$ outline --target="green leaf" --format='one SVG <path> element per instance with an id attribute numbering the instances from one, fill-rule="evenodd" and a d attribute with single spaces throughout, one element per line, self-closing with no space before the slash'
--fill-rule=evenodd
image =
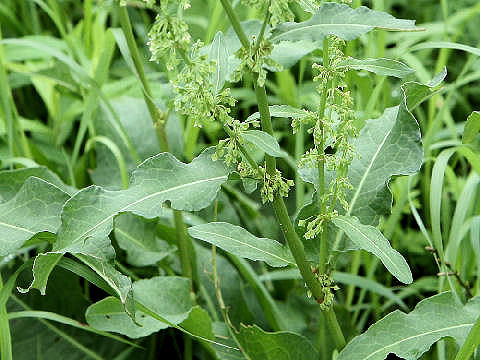
<path id="1" fill-rule="evenodd" d="M 215 72 L 213 75 L 211 80 L 215 94 L 219 93 L 222 89 L 227 79 L 231 73 L 230 68 L 230 64 L 229 59 L 230 55 L 231 55 L 223 33 L 220 30 L 215 36 L 209 48 L 208 54 L 211 61 L 215 61 Z"/>
<path id="2" fill-rule="evenodd" d="M 428 42 L 423 42 L 412 47 L 410 50 L 413 51 L 424 49 L 436 49 L 438 48 L 459 50 L 467 52 L 480 57 L 480 50 L 479 48 L 453 42 L 440 41 L 434 42 L 436 41 L 426 41 Z"/>
<path id="3" fill-rule="evenodd" d="M 338 360 L 348 360 L 352 359 L 365 360 L 384 360 L 391 352 L 399 357 L 411 360 L 420 358 L 430 347 L 434 343 L 444 337 L 451 337 L 460 345 L 464 342 L 470 330 L 477 319 L 480 308 L 480 298 L 475 298 L 465 305 L 460 305 L 449 291 L 426 299 L 420 302 L 409 315 L 399 311 L 394 311 L 373 325 L 364 333 L 354 338 L 339 355 Z"/>
<path id="4" fill-rule="evenodd" d="M 269 107 L 270 114 L 272 117 L 285 118 L 289 118 L 300 119 L 304 118 L 309 115 L 308 111 L 300 109 L 298 109 L 288 105 L 273 105 Z M 246 121 L 251 121 L 260 119 L 260 113 L 256 112 L 248 117 Z"/>
<path id="5" fill-rule="evenodd" d="M 215 222 L 211 223 L 198 225 L 189 228 L 188 231 L 191 236 L 217 246 L 224 250 L 240 257 L 256 260 L 264 261 L 271 266 L 278 267 L 294 264 L 291 254 L 287 248 L 274 240 L 266 238 L 258 238 L 241 227 L 221 222 Z"/>
<path id="6" fill-rule="evenodd" d="M 469 360 L 473 354 L 475 350 L 480 344 L 480 315 L 471 330 L 466 340 L 454 360 Z"/>
<path id="7" fill-rule="evenodd" d="M 307 360 L 315 360 L 319 359 L 317 351 L 309 341 L 301 335 L 291 332 L 282 332 L 268 333 L 255 325 L 246 327 L 242 326 L 236 337 L 240 344 L 244 353 L 251 359 L 274 360 L 294 360 L 298 359 Z"/>
<path id="8" fill-rule="evenodd" d="M 473 141 L 480 131 L 480 112 L 478 111 L 474 111 L 469 115 L 467 119 L 462 137 L 462 143 L 467 144 L 473 142 Z"/>
<path id="9" fill-rule="evenodd" d="M 123 213 L 115 218 L 114 225 L 114 232 L 116 240 L 120 248 L 126 251 L 127 255 L 127 262 L 132 265 L 140 267 L 154 265 L 163 259 L 174 251 L 176 247 L 170 247 L 166 241 L 161 240 L 156 237 L 156 227 L 157 221 L 144 219 L 130 213 Z"/>
<path id="10" fill-rule="evenodd" d="M 60 213 L 63 206 L 69 196 L 52 184 L 35 177 L 30 177 L 25 182 L 17 194 L 7 202 L 0 205 L 0 256 L 5 256 L 13 253 L 21 247 L 25 242 L 38 233 L 45 231 L 55 233 L 60 226 Z"/>
<path id="11" fill-rule="evenodd" d="M 139 325 L 135 324 L 131 318 L 126 313 L 119 299 L 112 297 L 108 297 L 89 306 L 85 313 L 85 317 L 88 324 L 92 327 L 99 330 L 119 333 L 127 336 L 130 338 L 137 338 L 147 336 L 162 329 L 168 328 L 168 325 L 147 315 L 140 311 L 135 311 L 135 320 Z"/>
<path id="12" fill-rule="evenodd" d="M 350 57 L 340 62 L 337 66 L 340 68 L 346 67 L 350 69 L 359 70 L 363 70 L 368 71 L 374 73 L 378 75 L 387 76 L 391 76 L 399 78 L 403 78 L 415 72 L 414 70 L 400 61 L 385 58 L 375 59 L 355 59 Z"/>
<path id="13" fill-rule="evenodd" d="M 207 311 L 203 309 L 198 305 L 193 307 L 187 319 L 183 321 L 180 325 L 183 329 L 187 330 L 189 333 L 206 338 L 212 340 L 216 337 L 213 332 L 212 321 Z"/>
<path id="14" fill-rule="evenodd" d="M 0 201 L 7 201 L 14 197 L 23 185 L 27 179 L 33 176 L 43 180 L 55 186 L 70 196 L 76 192 L 76 189 L 66 185 L 62 181 L 58 176 L 46 167 L 35 167 L 31 168 L 26 168 L 11 170 L 0 171 Z"/>
<path id="15" fill-rule="evenodd" d="M 130 212 L 148 218 L 152 218 L 162 215 L 164 211 L 164 202 L 170 201 L 171 207 L 178 210 L 195 211 L 203 209 L 213 201 L 222 183 L 226 181 L 228 173 L 223 163 L 219 161 L 215 162 L 211 159 L 212 152 L 207 150 L 189 164 L 184 164 L 168 153 L 162 153 L 146 160 L 132 174 L 129 189 L 117 191 L 109 191 L 97 186 L 91 186 L 78 192 L 65 204 L 62 214 L 62 225 L 58 233 L 57 241 L 54 245 L 54 252 L 88 253 L 88 238 L 106 238 L 112 229 L 113 225 L 113 218 L 121 212 Z M 92 256 L 99 256 L 96 252 Z"/>
<path id="16" fill-rule="evenodd" d="M 333 219 L 333 223 L 339 228 L 344 231 L 349 238 L 359 247 L 377 256 L 388 270 L 393 275 L 401 282 L 409 284 L 413 281 L 410 269 L 406 261 L 400 253 L 393 249 L 388 241 L 379 230 L 372 226 L 361 224 L 356 217 L 343 216 L 339 216 Z"/>
<path id="17" fill-rule="evenodd" d="M 442 71 L 435 75 L 433 79 L 427 84 L 423 84 L 416 82 L 407 82 L 402 85 L 402 88 L 405 94 L 407 101 L 407 108 L 411 111 L 419 105 L 436 93 L 435 88 L 440 85 L 447 75 L 447 70 L 445 66 Z"/>
<path id="18" fill-rule="evenodd" d="M 248 130 L 246 131 L 241 131 L 240 135 L 244 140 L 251 143 L 255 145 L 269 155 L 276 157 L 282 157 L 287 154 L 283 151 L 282 151 L 276 139 L 271 135 L 263 131 L 257 130 Z"/>
<path id="19" fill-rule="evenodd" d="M 415 21 L 409 20 L 398 19 L 384 12 L 371 10 L 363 6 L 353 10 L 349 5 L 333 3 L 323 3 L 316 13 L 307 21 L 299 23 L 286 23 L 280 24 L 273 29 L 271 40 L 276 43 L 287 40 L 292 41 L 306 40 L 315 41 L 320 41 L 329 35 L 335 35 L 345 40 L 352 40 L 376 28 L 385 30 L 406 31 L 416 31 L 421 29 L 415 27 Z"/>

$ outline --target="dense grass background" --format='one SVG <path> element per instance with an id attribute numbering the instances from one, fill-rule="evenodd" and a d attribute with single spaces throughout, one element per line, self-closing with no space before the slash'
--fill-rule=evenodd
<path id="1" fill-rule="evenodd" d="M 394 198 L 392 214 L 381 221 L 380 228 L 395 248 L 407 258 L 415 279 L 413 284 L 401 287 L 372 255 L 359 252 L 342 256 L 337 265 L 339 284 L 337 312 L 347 337 L 353 336 L 399 306 L 391 300 L 393 293 L 405 303 L 403 310 L 411 309 L 422 299 L 446 288 L 445 277 L 438 277 L 433 254 L 425 249 L 429 238 L 434 244 L 440 236 L 448 250 L 457 252 L 457 262 L 451 265 L 453 272 L 458 272 L 457 289 L 467 296 L 478 295 L 480 288 L 479 238 L 480 193 L 479 189 L 480 153 L 478 137 L 471 147 L 462 147 L 461 138 L 466 119 L 474 110 L 480 110 L 480 34 L 478 27 L 480 4 L 475 0 L 380 0 L 360 2 L 368 7 L 388 12 L 399 18 L 413 19 L 427 31 L 415 33 L 372 32 L 348 45 L 347 53 L 358 58 L 388 57 L 403 61 L 417 71 L 408 80 L 427 83 L 446 66 L 448 74 L 442 88 L 413 111 L 422 129 L 426 157 L 420 174 L 409 178 L 395 178 L 390 185 Z M 0 4 L 0 155 L 2 169 L 47 166 L 71 187 L 80 188 L 93 184 L 119 189 L 125 185 L 127 172 L 139 162 L 160 151 L 138 78 L 132 70 L 131 57 L 120 49 L 111 30 L 120 26 L 113 1 L 37 0 L 3 0 Z M 10 320 L 14 359 L 80 359 L 89 357 L 115 359 L 182 358 L 184 343 L 179 331 L 168 329 L 139 341 L 140 349 L 68 326 L 35 318 Z M 13 293 L 7 305 L 7 312 L 31 310 L 49 311 L 83 322 L 85 309 L 92 303 L 103 298 L 104 293 L 67 269 L 57 267 L 49 282 L 47 295 Z M 223 188 L 219 198 L 218 218 L 241 224 L 255 235 L 279 239 L 279 229 L 270 210 L 262 205 L 258 192 L 248 196 L 241 193 L 239 184 L 232 182 Z M 298 107 L 314 108 L 318 100 L 313 90 L 311 62 L 320 55 L 314 52 L 286 71 L 269 75 L 266 85 L 271 104 L 287 104 Z M 388 107 L 398 105 L 401 81 L 365 73 L 351 73 L 349 78 L 359 121 L 377 117 Z M 166 112 L 172 98 L 171 77 L 164 65 L 148 61 L 147 33 L 153 21 L 153 14 L 139 1 L 127 1 L 130 19 L 155 102 Z M 264 283 L 281 305 L 292 328 L 309 336 L 317 329 L 315 304 L 304 296 L 303 286 L 298 280 L 285 280 Z M 167 128 L 171 151 L 181 161 L 189 161 L 207 147 L 226 136 L 220 126 L 207 126 L 200 130 L 171 110 Z M 268 324 L 250 285 L 243 283 L 234 267 L 221 256 L 220 265 L 226 281 L 239 289 L 224 290 L 232 306 L 230 316 L 235 323 L 256 323 L 268 330 Z M 278 162 L 286 177 L 296 179 L 297 187 L 287 200 L 292 214 L 309 199 L 312 189 L 295 176 L 295 163 L 303 153 L 303 134 L 292 136 L 288 119 L 275 119 L 275 136 L 291 156 Z M 231 24 L 216 0 L 195 0 L 185 15 L 193 36 L 209 44 L 218 30 L 227 31 Z M 180 271 L 174 255 L 157 266 L 137 267 L 128 264 L 125 252 L 114 242 L 117 253 L 116 266 L 133 279 Z M 49 246 L 49 234 L 41 234 L 17 255 L 0 258 L 1 277 L 5 283 L 18 266 Z M 243 120 L 258 109 L 249 77 L 232 89 L 233 96 L 239 100 L 234 110 L 235 117 Z M 156 229 L 169 244 L 175 243 L 174 227 L 168 222 L 160 222 Z M 423 359 L 450 359 L 456 347 L 447 345 L 445 354 L 434 347 Z M 468 51 L 444 48 L 431 43 L 440 41 L 469 45 Z M 212 220 L 215 208 L 211 207 L 185 220 L 193 225 L 196 216 Z M 255 18 L 254 10 L 241 7 L 241 19 Z M 31 275 L 25 270 L 19 282 L 27 286 Z M 208 254 L 199 249 L 199 262 L 208 263 Z M 196 357 L 208 358 L 200 346 L 195 346 Z M 267 273 L 265 266 L 254 264 L 259 275 Z M 447 149 L 452 149 L 451 158 L 442 164 Z M 322 347 L 327 354 L 329 343 L 326 336 Z M 416 48 L 417 44 L 430 44 L 432 48 Z M 206 282 L 210 275 L 201 273 Z"/>

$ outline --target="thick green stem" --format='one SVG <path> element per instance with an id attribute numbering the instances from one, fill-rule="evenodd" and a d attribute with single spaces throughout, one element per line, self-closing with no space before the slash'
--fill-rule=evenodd
<path id="1" fill-rule="evenodd" d="M 342 349 L 345 347 L 346 343 L 344 336 L 340 327 L 334 311 L 333 309 L 330 309 L 324 313 L 327 325 L 334 339 L 337 349 Z"/>
<path id="2" fill-rule="evenodd" d="M 0 358 L 7 360 L 12 359 L 12 353 L 11 338 L 8 318 L 6 308 L 6 303 L 4 304 L 0 304 Z M 2 289 L 3 285 L 2 279 L 0 273 L 0 289 Z"/>

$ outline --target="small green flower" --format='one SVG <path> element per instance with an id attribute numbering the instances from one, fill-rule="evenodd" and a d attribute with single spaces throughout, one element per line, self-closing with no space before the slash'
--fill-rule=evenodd
<path id="1" fill-rule="evenodd" d="M 278 168 L 273 176 L 268 173 L 265 168 L 262 168 L 263 175 L 263 186 L 261 190 L 262 203 L 273 202 L 274 198 L 277 193 L 283 197 L 287 197 L 289 190 L 294 184 L 293 180 L 284 179 L 281 174 Z"/>
<path id="2" fill-rule="evenodd" d="M 289 9 L 289 4 L 293 0 L 269 0 L 271 1 L 263 0 L 242 0 L 242 3 L 249 7 L 253 7 L 258 9 L 262 12 L 266 12 L 267 8 L 270 15 L 270 24 L 274 26 L 279 23 L 294 20 L 294 16 L 293 12 Z"/>

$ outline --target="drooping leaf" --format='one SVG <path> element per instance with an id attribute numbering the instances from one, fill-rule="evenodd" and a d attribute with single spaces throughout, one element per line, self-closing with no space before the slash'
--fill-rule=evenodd
<path id="1" fill-rule="evenodd" d="M 309 115 L 307 111 L 300 109 L 298 109 L 288 105 L 270 105 L 269 108 L 270 114 L 272 117 L 287 118 L 302 119 Z M 260 119 L 260 112 L 256 112 L 249 116 L 246 121 L 251 121 Z"/>
<path id="2" fill-rule="evenodd" d="M 259 260 L 264 261 L 271 266 L 279 267 L 294 263 L 291 255 L 286 247 L 274 240 L 265 238 L 259 238 L 253 235 L 241 227 L 221 222 L 212 223 L 197 225 L 189 228 L 188 231 L 191 236 L 217 246 L 235 255 L 252 260 Z"/>
<path id="3" fill-rule="evenodd" d="M 64 184 L 58 176 L 46 167 L 35 167 L 31 168 L 26 168 L 11 170 L 5 170 L 0 172 L 0 201 L 3 202 L 7 201 L 14 197 L 28 178 L 33 176 L 43 180 L 55 186 L 70 196 L 74 194 L 77 191 L 73 188 Z"/>
<path id="4" fill-rule="evenodd" d="M 55 186 L 41 179 L 34 177 L 29 177 L 25 182 L 16 195 L 7 202 L 0 205 L 0 256 L 4 256 L 13 253 L 17 250 L 28 240 L 38 233 L 45 231 L 55 233 L 60 226 L 60 214 L 62 207 L 69 197 L 68 195 Z"/>
<path id="5" fill-rule="evenodd" d="M 391 353 L 408 360 L 414 360 L 419 358 L 437 341 L 445 337 L 452 337 L 460 345 L 464 342 L 470 330 L 477 319 L 480 309 L 480 298 L 476 297 L 464 305 L 459 304 L 449 291 L 426 299 L 417 304 L 414 310 L 408 314 L 397 310 L 391 313 L 373 325 L 364 333 L 354 338 L 339 355 L 338 360 L 348 360 L 352 359 L 367 360 L 383 360 Z"/>
<path id="6" fill-rule="evenodd" d="M 393 249 L 388 241 L 377 228 L 367 225 L 362 225 L 356 217 L 343 216 L 339 216 L 333 219 L 333 223 L 339 228 L 344 231 L 349 238 L 360 248 L 372 253 L 378 257 L 389 271 L 393 275 L 400 281 L 408 284 L 413 281 L 412 275 L 409 267 L 405 259 L 400 253 Z"/>
<path id="7" fill-rule="evenodd" d="M 423 84 L 416 82 L 407 82 L 402 85 L 402 88 L 405 94 L 407 103 L 407 108 L 411 111 L 420 104 L 426 100 L 434 94 L 436 93 L 435 88 L 440 85 L 447 75 L 447 70 L 445 66 L 442 71 L 435 75 L 433 79 L 427 84 Z"/>
<path id="8" fill-rule="evenodd" d="M 406 77 L 414 72 L 414 70 L 405 64 L 399 61 L 385 58 L 375 59 L 355 59 L 350 57 L 338 63 L 338 67 L 341 68 L 348 67 L 346 68 L 357 70 L 363 70 L 371 72 L 379 75 L 388 76 L 393 76 L 398 78 L 402 78 Z"/>
<path id="9" fill-rule="evenodd" d="M 293 360 L 297 359 L 310 360 L 318 359 L 318 353 L 311 343 L 304 336 L 291 332 L 281 332 L 269 333 L 254 325 L 255 326 L 242 327 L 236 336 L 244 351 L 250 359 L 281 360 Z"/>
<path id="10" fill-rule="evenodd" d="M 213 332 L 212 321 L 207 311 L 197 305 L 193 307 L 187 319 L 184 320 L 180 325 L 182 328 L 195 335 L 197 335 L 207 339 L 214 340 L 215 336 Z"/>
<path id="11" fill-rule="evenodd" d="M 160 330 L 168 327 L 168 325 L 147 315 L 137 310 L 135 314 L 135 319 L 138 325 L 134 323 L 132 319 L 126 314 L 120 300 L 114 297 L 108 297 L 88 307 L 85 313 L 85 317 L 88 324 L 94 328 L 99 330 L 119 333 L 127 336 L 130 338 L 137 338 L 147 336 Z"/>
<path id="12" fill-rule="evenodd" d="M 301 40 L 322 41 L 327 35 L 335 35 L 345 40 L 352 40 L 376 28 L 385 30 L 408 31 L 415 31 L 420 29 L 415 27 L 415 21 L 409 20 L 397 19 L 388 13 L 372 10 L 364 6 L 354 9 L 347 5 L 327 2 L 323 4 L 312 16 L 309 20 L 299 23 L 292 23 L 292 22 L 280 24 L 273 29 L 271 40 L 276 43 L 283 41 L 297 41 Z"/>
<path id="13" fill-rule="evenodd" d="M 392 197 L 388 187 L 388 182 L 393 175 L 408 175 L 416 173 L 420 168 L 423 158 L 423 151 L 420 138 L 420 130 L 415 118 L 408 110 L 404 99 L 399 106 L 386 109 L 383 115 L 378 119 L 368 120 L 353 143 L 358 155 L 352 162 L 348 171 L 348 178 L 354 189 L 346 195 L 349 207 L 345 214 L 358 217 L 362 224 L 371 225 L 376 225 L 380 216 L 388 214 L 391 207 Z M 318 172 L 315 167 L 303 167 L 298 170 L 303 179 L 318 186 Z"/>
<path id="14" fill-rule="evenodd" d="M 480 112 L 478 111 L 474 111 L 469 115 L 467 119 L 462 137 L 462 143 L 467 144 L 473 142 L 473 141 L 480 131 Z"/>
<path id="15" fill-rule="evenodd" d="M 175 248 L 170 246 L 167 242 L 156 237 L 156 221 L 148 220 L 129 213 L 125 213 L 115 217 L 114 228 L 115 238 L 120 248 L 126 251 L 127 255 L 127 262 L 134 266 L 147 266 L 155 264 L 173 252 Z"/>
<path id="16" fill-rule="evenodd" d="M 62 225 L 58 233 L 57 241 L 54 245 L 54 251 L 63 252 L 75 252 L 86 253 L 88 242 L 84 241 L 89 238 L 106 238 L 112 229 L 114 216 L 122 212 L 130 212 L 148 218 L 153 218 L 163 214 L 163 206 L 166 201 L 170 201 L 171 207 L 178 210 L 197 211 L 209 205 L 214 199 L 222 183 L 226 181 L 228 172 L 221 161 L 214 162 L 211 158 L 211 151 L 206 151 L 189 164 L 184 164 L 168 153 L 162 153 L 146 160 L 132 174 L 129 188 L 125 190 L 109 191 L 96 186 L 91 186 L 78 192 L 65 204 L 62 214 Z"/>
<path id="17" fill-rule="evenodd" d="M 246 141 L 253 144 L 269 155 L 276 157 L 282 157 L 287 154 L 283 151 L 282 151 L 276 139 L 271 135 L 263 131 L 257 130 L 249 130 L 240 132 L 240 136 Z"/>

